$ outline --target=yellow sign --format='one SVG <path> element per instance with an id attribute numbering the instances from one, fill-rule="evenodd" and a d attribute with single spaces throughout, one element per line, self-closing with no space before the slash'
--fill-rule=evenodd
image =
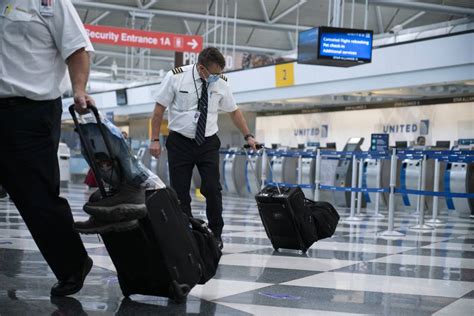
<path id="1" fill-rule="evenodd" d="M 294 85 L 294 63 L 288 63 L 284 64 L 280 64 L 275 66 L 275 77 L 276 87 L 281 87 Z"/>

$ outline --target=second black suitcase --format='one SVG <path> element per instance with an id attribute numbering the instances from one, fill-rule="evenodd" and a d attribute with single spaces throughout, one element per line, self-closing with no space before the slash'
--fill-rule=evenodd
<path id="1" fill-rule="evenodd" d="M 255 196 L 260 216 L 266 232 L 275 250 L 282 248 L 301 250 L 304 254 L 314 242 L 318 240 L 316 228 L 311 212 L 306 205 L 304 194 L 300 187 L 279 187 L 268 185 Z"/>
<path id="2" fill-rule="evenodd" d="M 165 262 L 156 241 L 150 222 L 149 218 L 145 218 L 140 221 L 139 228 L 133 230 L 121 232 L 112 232 L 101 235 L 102 239 L 116 269 L 118 279 L 120 287 L 124 296 L 127 297 L 133 294 L 151 295 L 169 297 L 178 301 L 183 300 L 186 296 L 188 290 L 186 286 L 179 286 L 179 284 L 172 284 Z"/>
<path id="3" fill-rule="evenodd" d="M 128 296 L 132 294 L 138 294 L 162 296 L 171 298 L 178 302 L 183 301 L 194 286 L 201 280 L 203 272 L 201 257 L 188 220 L 179 208 L 177 200 L 169 188 L 154 191 L 147 199 L 148 216 L 140 221 L 140 227 L 130 231 L 109 233 L 101 235 L 107 250 L 117 271 L 119 283 L 124 296 Z"/>
<path id="4" fill-rule="evenodd" d="M 170 188 L 155 190 L 152 194 L 147 196 L 146 204 L 151 224 L 168 269 L 171 279 L 180 284 L 186 284 L 191 288 L 200 281 L 203 271 L 202 263 L 200 253 L 192 231 L 192 227 L 187 216 L 182 212 L 175 192 Z"/>

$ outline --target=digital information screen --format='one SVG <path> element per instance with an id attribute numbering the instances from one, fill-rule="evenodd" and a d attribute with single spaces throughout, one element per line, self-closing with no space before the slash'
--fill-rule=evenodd
<path id="1" fill-rule="evenodd" d="M 370 150 L 373 151 L 388 151 L 389 149 L 389 134 L 371 134 L 371 145 Z"/>
<path id="2" fill-rule="evenodd" d="M 373 32 L 369 30 L 364 30 L 328 27 L 319 27 L 300 32 L 298 44 L 298 63 L 344 67 L 349 67 L 371 62 L 372 54 Z"/>
<path id="3" fill-rule="evenodd" d="M 459 139 L 458 141 L 458 145 L 463 145 L 467 146 L 472 145 L 474 144 L 474 139 Z"/>

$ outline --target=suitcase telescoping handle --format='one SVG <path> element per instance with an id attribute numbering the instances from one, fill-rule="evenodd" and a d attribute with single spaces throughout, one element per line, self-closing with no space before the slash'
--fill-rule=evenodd
<path id="1" fill-rule="evenodd" d="M 258 188 L 261 188 L 262 186 L 261 182 L 259 182 L 258 176 L 252 160 L 251 160 L 247 150 L 251 148 L 249 144 L 244 144 L 243 148 L 245 152 L 247 160 L 250 164 L 252 171 L 255 175 L 256 183 Z M 266 149 L 263 144 L 256 144 L 256 147 L 257 151 L 263 150 L 263 153 Z M 268 159 L 266 159 L 267 164 L 269 168 L 269 170 L 272 170 L 272 167 Z M 279 187 L 278 183 L 275 183 L 276 186 L 279 194 L 281 195 L 280 185 Z"/>
<path id="2" fill-rule="evenodd" d="M 107 195 L 102 178 L 97 165 L 96 165 L 92 148 L 90 143 L 85 136 L 80 123 L 79 122 L 74 108 L 74 104 L 69 106 L 69 111 L 72 117 L 81 141 L 83 147 L 86 155 L 90 163 L 90 166 L 94 174 L 97 181 L 97 184 L 101 193 L 102 197 L 106 197 Z M 87 107 L 94 115 L 99 129 L 105 144 L 106 148 L 108 152 L 108 156 L 115 161 L 112 156 L 112 147 L 109 140 L 106 136 L 103 124 L 101 122 L 99 112 L 95 106 L 91 105 L 87 105 Z"/>

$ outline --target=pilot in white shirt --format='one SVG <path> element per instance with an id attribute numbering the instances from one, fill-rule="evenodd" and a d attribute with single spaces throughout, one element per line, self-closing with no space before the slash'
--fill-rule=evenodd
<path id="1" fill-rule="evenodd" d="M 160 137 L 160 129 L 164 111 L 168 109 L 168 126 L 170 133 L 166 141 L 166 146 L 168 153 L 168 162 L 171 185 L 177 192 L 183 212 L 192 217 L 191 207 L 190 186 L 194 165 L 198 168 L 201 178 L 201 193 L 206 197 L 206 212 L 210 227 L 222 248 L 221 236 L 223 227 L 221 186 L 219 182 L 219 157 L 220 141 L 217 135 L 218 129 L 217 121 L 219 111 L 229 112 L 234 124 L 242 133 L 247 143 L 254 148 L 257 143 L 254 137 L 250 132 L 242 113 L 236 105 L 227 78 L 221 74 L 225 66 L 225 60 L 222 54 L 214 47 L 210 47 L 203 50 L 199 55 L 197 64 L 176 68 L 168 72 L 155 95 L 156 104 L 152 119 L 152 136 L 150 148 L 151 154 L 158 158 L 161 152 Z"/>
<path id="2" fill-rule="evenodd" d="M 197 122 L 195 116 L 198 111 L 198 101 L 202 93 L 202 89 L 203 83 L 199 74 L 197 64 L 177 68 L 167 73 L 161 85 L 158 93 L 155 97 L 156 102 L 168 108 L 168 127 L 170 131 L 177 132 L 189 138 L 195 138 Z M 232 112 L 238 109 L 236 104 L 226 77 L 223 75 L 219 75 L 216 81 L 208 85 L 208 112 L 205 137 L 212 136 L 218 132 L 217 117 L 218 119 L 218 111 Z"/>

